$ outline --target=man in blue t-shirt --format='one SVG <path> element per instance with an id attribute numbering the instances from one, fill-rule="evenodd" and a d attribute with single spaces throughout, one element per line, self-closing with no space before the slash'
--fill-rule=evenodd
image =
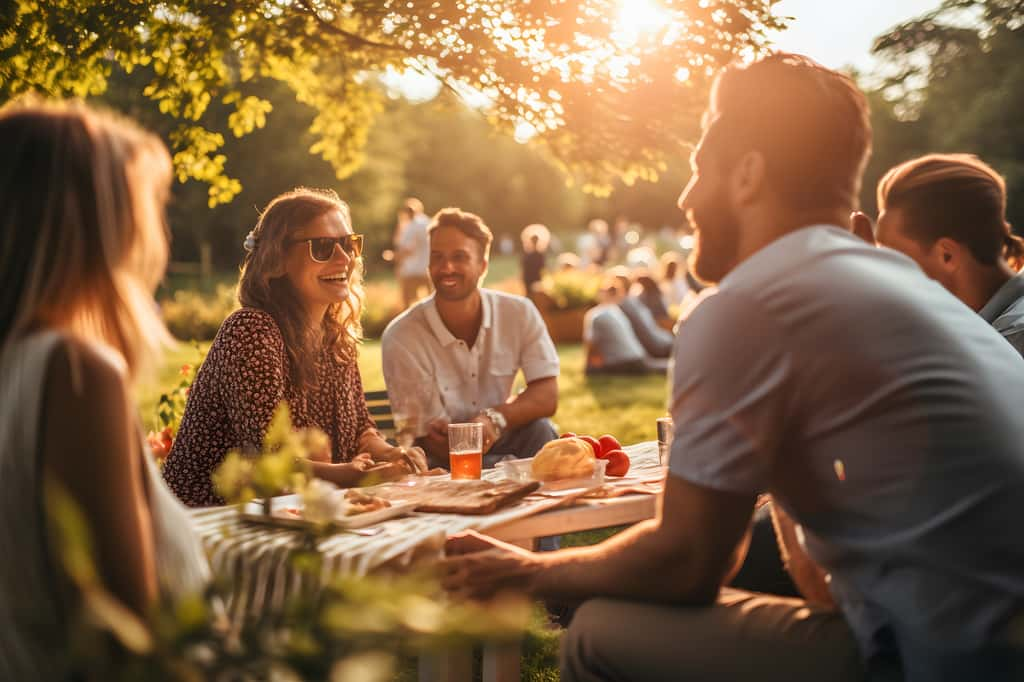
<path id="1" fill-rule="evenodd" d="M 1024 511 L 1024 364 L 997 332 L 900 253 L 867 245 L 848 231 L 871 141 L 867 101 L 850 79 L 800 56 L 780 54 L 727 69 L 714 84 L 690 181 L 679 200 L 696 229 L 695 274 L 719 286 L 678 327 L 670 403 L 675 428 L 669 471 L 657 516 L 595 546 L 538 555 L 473 534 L 450 540 L 445 583 L 453 591 L 474 597 L 519 586 L 542 598 L 585 601 L 563 641 L 562 680 L 919 680 L 1024 680 L 1024 537 L 1016 526 Z M 791 572 L 805 599 L 787 599 L 723 588 L 745 553 L 745 537 L 758 494 L 771 492 Z"/>

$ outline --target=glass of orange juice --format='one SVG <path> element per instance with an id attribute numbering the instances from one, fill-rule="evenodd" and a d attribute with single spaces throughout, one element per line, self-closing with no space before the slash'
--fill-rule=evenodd
<path id="1" fill-rule="evenodd" d="M 456 480 L 472 480 L 481 478 L 482 460 L 482 425 L 479 421 L 468 423 L 457 423 L 448 425 L 448 431 L 450 450 L 450 459 L 451 479 Z"/>

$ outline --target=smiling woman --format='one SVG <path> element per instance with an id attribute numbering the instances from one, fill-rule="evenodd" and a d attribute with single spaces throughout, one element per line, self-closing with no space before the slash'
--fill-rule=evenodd
<path id="1" fill-rule="evenodd" d="M 362 304 L 362 236 L 353 233 L 348 206 L 333 192 L 300 188 L 272 200 L 245 241 L 246 255 L 239 285 L 240 309 L 225 320 L 193 384 L 179 433 L 163 468 L 164 477 L 183 502 L 195 506 L 223 503 L 213 490 L 210 476 L 230 449 L 259 450 L 272 415 L 282 399 L 288 402 L 295 427 L 317 427 L 329 436 L 329 450 L 313 455 L 313 473 L 341 485 L 355 485 L 371 466 L 375 476 L 398 476 L 409 472 L 403 450 L 390 446 L 379 434 L 365 404 L 357 363 L 357 344 L 361 335 L 359 320 Z M 375 459 L 393 463 L 383 469 L 375 467 Z"/>

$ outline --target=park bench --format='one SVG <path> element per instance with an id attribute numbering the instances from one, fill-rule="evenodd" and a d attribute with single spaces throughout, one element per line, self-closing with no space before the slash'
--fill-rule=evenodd
<path id="1" fill-rule="evenodd" d="M 369 412 L 376 422 L 377 428 L 384 437 L 390 442 L 394 443 L 396 434 L 394 418 L 390 401 L 387 390 L 377 390 L 375 391 L 365 391 L 364 396 Z"/>

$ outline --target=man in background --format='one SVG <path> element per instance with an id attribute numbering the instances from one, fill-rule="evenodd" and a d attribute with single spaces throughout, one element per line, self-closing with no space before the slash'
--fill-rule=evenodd
<path id="1" fill-rule="evenodd" d="M 398 227 L 395 240 L 396 262 L 396 277 L 399 283 L 403 302 L 403 309 L 406 309 L 419 299 L 423 290 L 429 293 L 431 284 L 427 272 L 429 248 L 426 229 L 430 221 L 425 214 L 422 202 L 416 198 L 407 198 L 398 212 Z"/>
<path id="2" fill-rule="evenodd" d="M 994 327 L 1020 354 L 1024 355 L 1024 275 L 1018 274 L 1024 255 L 1024 240 L 1014 234 L 1005 218 L 1006 202 L 1005 181 L 996 171 L 975 156 L 963 154 L 932 154 L 908 161 L 891 169 L 878 183 L 877 194 L 880 215 L 874 232 L 877 243 L 900 251 L 914 259 L 927 275 L 937 281 Z"/>
<path id="3" fill-rule="evenodd" d="M 393 403 L 412 391 L 423 391 L 427 423 L 418 440 L 433 465 L 448 467 L 448 423 L 478 421 L 483 424 L 484 464 L 492 466 L 498 456 L 529 457 L 557 435 L 549 419 L 557 410 L 559 357 L 535 304 L 525 298 L 480 287 L 488 265 L 492 234 L 479 216 L 450 207 L 437 213 L 429 226 L 429 273 L 435 292 L 389 323 L 382 337 L 383 374 Z M 517 372 L 522 371 L 527 385 L 521 393 L 512 393 Z"/>

